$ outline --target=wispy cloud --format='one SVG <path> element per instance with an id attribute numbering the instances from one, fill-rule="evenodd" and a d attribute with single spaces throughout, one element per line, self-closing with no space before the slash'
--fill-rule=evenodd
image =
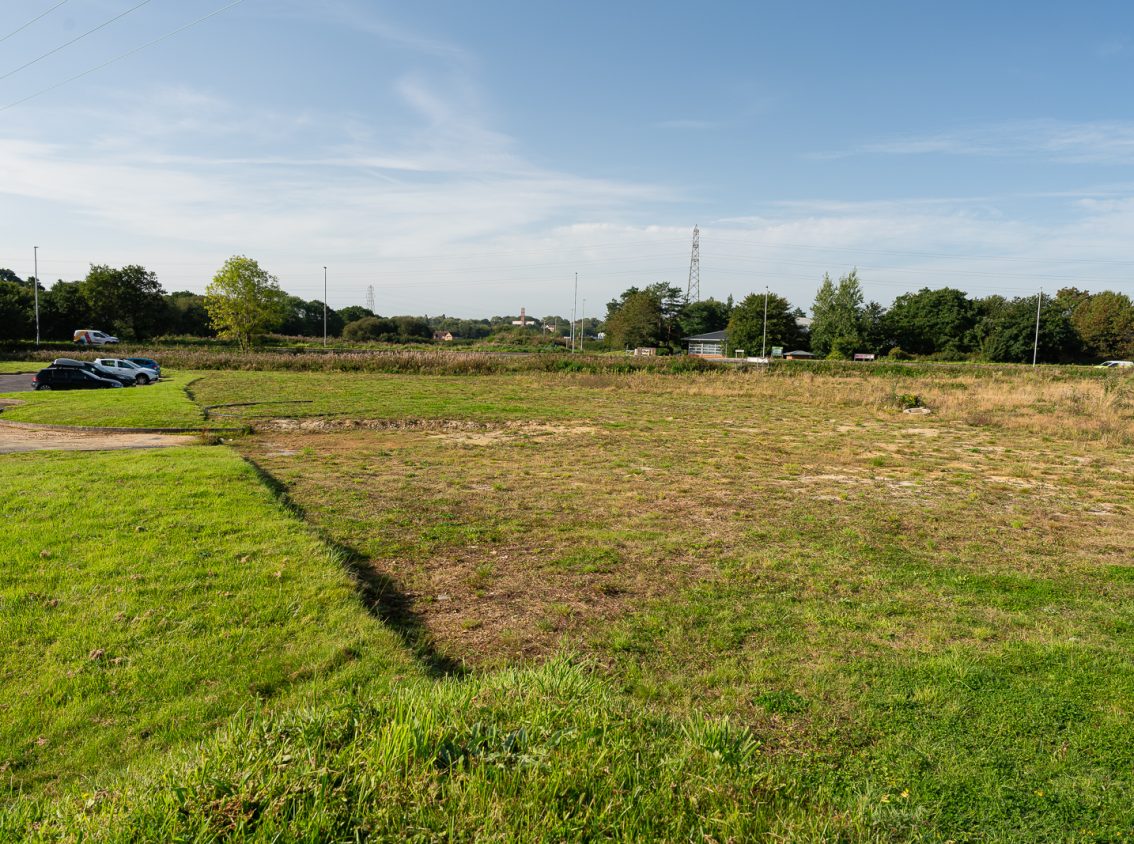
<path id="1" fill-rule="evenodd" d="M 1134 163 L 1134 121 L 1071 122 L 1044 119 L 977 126 L 931 134 L 906 136 L 871 142 L 846 150 L 816 154 L 817 158 L 841 158 L 864 155 L 942 155 L 1038 158 L 1069 163 L 1118 164 Z"/>

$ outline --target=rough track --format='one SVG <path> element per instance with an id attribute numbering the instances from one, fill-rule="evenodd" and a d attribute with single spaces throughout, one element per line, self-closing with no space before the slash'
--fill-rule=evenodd
<path id="1" fill-rule="evenodd" d="M 13 427 L 0 424 L 0 454 L 48 450 L 66 450 L 73 451 L 143 449 L 188 445 L 199 441 L 196 436 L 147 433 L 118 433 L 46 430 Z"/>

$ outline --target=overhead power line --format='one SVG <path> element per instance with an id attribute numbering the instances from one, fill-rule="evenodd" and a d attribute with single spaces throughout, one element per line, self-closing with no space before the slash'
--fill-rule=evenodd
<path id="1" fill-rule="evenodd" d="M 153 1 L 151 0 L 141 0 L 143 1 L 116 16 L 41 55 L 10 71 L 0 76 L 1 81 L 74 44 L 86 37 L 102 29 Z"/>
<path id="2" fill-rule="evenodd" d="M 4 36 L 0 39 L 0 43 L 2 43 L 35 23 L 56 9 L 68 2 L 68 0 L 60 0 L 60 1 L 26 23 Z"/>
<path id="3" fill-rule="evenodd" d="M 0 108 L 0 112 L 13 108 L 39 96 L 50 92 L 133 55 L 181 33 L 244 2 L 244 0 L 234 0 L 234 1 L 206 15 L 165 34 L 153 40 L 119 55 L 105 62 L 59 82 Z"/>

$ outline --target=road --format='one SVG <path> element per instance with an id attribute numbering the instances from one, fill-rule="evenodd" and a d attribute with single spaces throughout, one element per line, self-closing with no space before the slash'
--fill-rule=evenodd
<path id="1" fill-rule="evenodd" d="M 31 382 L 33 373 L 15 375 L 5 374 L 0 374 L 0 393 L 29 391 L 32 389 Z"/>

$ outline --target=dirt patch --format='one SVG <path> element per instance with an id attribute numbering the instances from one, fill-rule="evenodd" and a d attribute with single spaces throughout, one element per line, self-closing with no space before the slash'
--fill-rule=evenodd
<path id="1" fill-rule="evenodd" d="M 441 435 L 459 434 L 463 433 L 499 435 L 568 434 L 594 433 L 597 429 L 592 426 L 543 423 L 524 421 L 492 422 L 471 420 L 433 419 L 379 419 L 277 418 L 254 422 L 255 432 L 292 433 L 332 433 L 348 431 L 378 430 L 435 432 Z"/>
<path id="2" fill-rule="evenodd" d="M 43 430 L 11 427 L 0 425 L 0 454 L 49 450 L 84 451 L 158 448 L 193 444 L 198 441 L 195 436 L 145 433 L 127 434 L 119 433 Z"/>

